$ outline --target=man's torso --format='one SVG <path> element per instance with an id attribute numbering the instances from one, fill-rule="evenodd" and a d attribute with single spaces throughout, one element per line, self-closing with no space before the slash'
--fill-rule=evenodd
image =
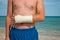
<path id="1" fill-rule="evenodd" d="M 37 0 L 13 0 L 13 12 L 14 16 L 19 15 L 24 15 L 24 16 L 28 15 L 32 15 L 36 14 L 36 4 Z M 34 26 L 34 23 L 17 23 L 19 24 L 15 23 L 14 22 L 14 26 L 18 28 L 29 28 Z"/>

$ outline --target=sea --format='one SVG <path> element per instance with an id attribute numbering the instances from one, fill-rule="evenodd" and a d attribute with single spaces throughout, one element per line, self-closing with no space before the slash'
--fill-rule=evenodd
<path id="1" fill-rule="evenodd" d="M 37 22 L 35 23 L 35 27 L 39 30 L 52 30 L 59 31 L 60 33 L 60 16 L 45 16 L 45 20 L 42 22 Z M 3 28 L 1 29 L 5 29 L 5 26 L 6 16 L 0 16 L 0 29 Z"/>

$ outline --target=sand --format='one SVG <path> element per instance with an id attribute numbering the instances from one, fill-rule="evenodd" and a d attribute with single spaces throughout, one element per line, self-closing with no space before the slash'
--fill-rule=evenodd
<path id="1" fill-rule="evenodd" d="M 5 30 L 4 29 L 0 29 L 0 40 L 5 40 Z"/>
<path id="2" fill-rule="evenodd" d="M 39 40 L 60 40 L 60 34 L 53 34 L 45 32 L 40 32 L 38 33 L 39 35 Z M 5 40 L 5 30 L 4 29 L 0 29 L 0 40 Z"/>

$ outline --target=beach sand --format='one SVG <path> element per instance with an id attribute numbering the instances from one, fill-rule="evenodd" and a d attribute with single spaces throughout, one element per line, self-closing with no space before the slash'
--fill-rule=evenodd
<path id="1" fill-rule="evenodd" d="M 60 36 L 59 35 L 55 35 L 45 32 L 41 32 L 37 33 L 39 34 L 39 40 L 60 40 Z M 0 40 L 5 40 L 5 30 L 4 29 L 0 29 Z"/>
<path id="2" fill-rule="evenodd" d="M 0 40 L 5 40 L 5 30 L 4 29 L 0 29 Z"/>

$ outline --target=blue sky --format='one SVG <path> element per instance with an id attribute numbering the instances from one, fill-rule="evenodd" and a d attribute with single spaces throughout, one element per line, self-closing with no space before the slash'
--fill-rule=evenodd
<path id="1" fill-rule="evenodd" d="M 44 0 L 44 4 L 45 12 L 45 16 L 60 16 L 60 0 Z M 7 12 L 7 0 L 0 0 L 0 16 L 6 16 Z"/>

